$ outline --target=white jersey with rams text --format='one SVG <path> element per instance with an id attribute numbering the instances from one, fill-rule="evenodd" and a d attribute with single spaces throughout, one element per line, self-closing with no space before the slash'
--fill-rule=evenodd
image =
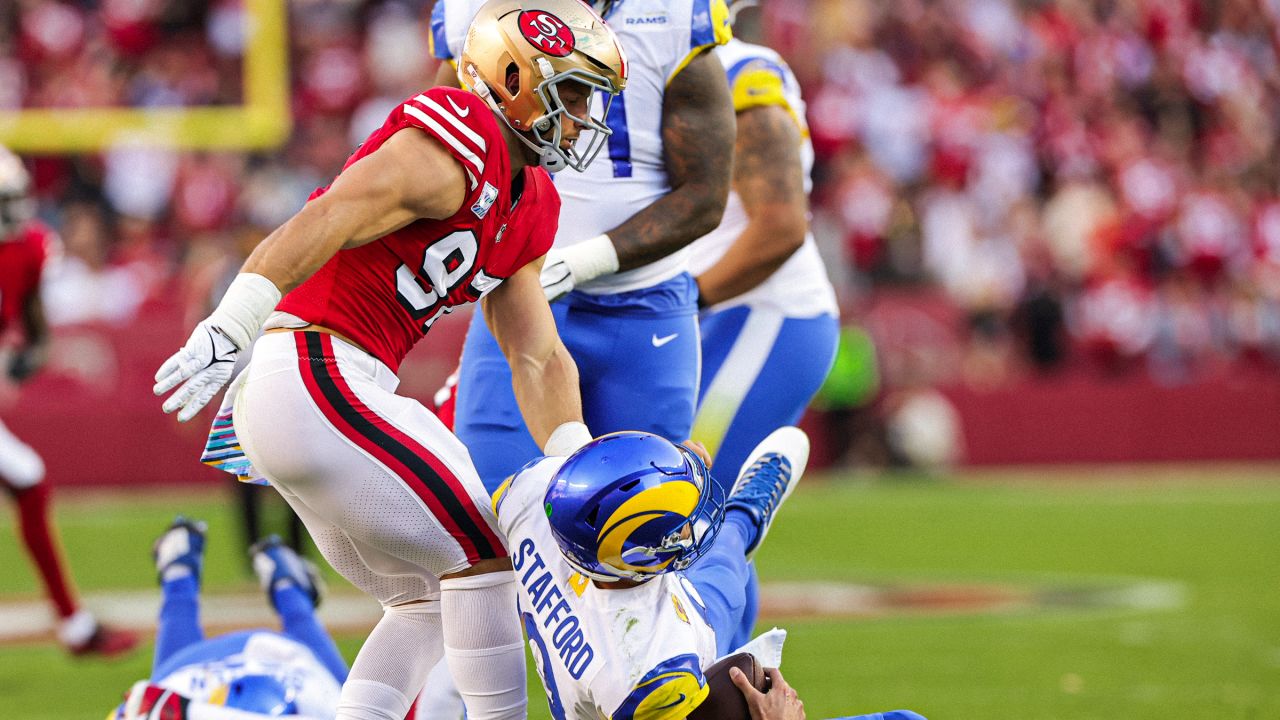
<path id="1" fill-rule="evenodd" d="M 567 247 L 613 229 L 670 191 L 661 135 L 663 98 L 668 83 L 699 53 L 728 41 L 731 37 L 725 0 L 616 0 L 604 18 L 617 35 L 628 59 L 629 75 L 626 90 L 614 99 L 605 122 L 612 131 L 606 150 L 581 174 L 567 169 L 554 178 L 562 201 L 560 229 L 554 246 Z M 432 19 L 432 39 L 435 56 L 447 59 L 459 57 L 470 22 L 485 0 L 437 0 Z M 688 270 L 688 248 L 644 266 L 584 283 L 578 288 L 591 294 L 611 294 L 649 287 Z M 604 108 L 603 97 L 592 108 L 597 118 Z"/>
<path id="2" fill-rule="evenodd" d="M 740 113 L 755 107 L 778 106 L 788 111 L 800 129 L 803 143 L 801 149 L 806 195 L 811 189 L 814 154 L 805 117 L 806 109 L 797 80 L 780 56 L 770 48 L 734 40 L 716 50 L 727 72 L 736 110 Z M 768 308 L 790 318 L 807 318 L 827 314 L 838 315 L 837 301 L 813 236 L 809 232 L 802 246 L 773 274 L 756 288 L 716 306 L 715 310 L 745 305 Z M 691 244 L 690 271 L 697 275 L 714 265 L 724 254 L 747 226 L 748 218 L 738 193 L 732 191 L 720 227 Z"/>
<path id="3" fill-rule="evenodd" d="M 702 602 L 690 582 L 680 573 L 663 574 L 635 588 L 603 590 L 574 571 L 560 555 L 542 502 L 549 483 L 565 458 L 545 458 L 518 473 L 494 494 L 500 529 L 507 539 L 519 589 L 519 609 L 533 656 L 555 720 L 679 720 L 704 699 L 708 690 L 701 670 L 716 659 L 715 633 L 706 621 Z"/>

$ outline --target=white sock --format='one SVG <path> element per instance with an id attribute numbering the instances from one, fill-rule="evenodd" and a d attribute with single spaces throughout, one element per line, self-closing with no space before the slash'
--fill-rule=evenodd
<path id="1" fill-rule="evenodd" d="M 358 654 L 342 690 L 336 720 L 403 720 L 412 702 L 421 689 L 428 673 L 442 655 L 440 601 L 432 600 L 423 603 L 385 608 L 383 617 L 371 633 Z"/>
<path id="2" fill-rule="evenodd" d="M 72 615 L 60 622 L 57 631 L 58 638 L 63 645 L 69 647 L 76 647 L 87 643 L 92 637 L 98 626 L 98 622 L 92 613 L 84 609 L 79 609 Z"/>
<path id="3" fill-rule="evenodd" d="M 456 687 L 463 699 L 468 720 L 524 720 L 527 709 L 525 658 L 516 602 L 515 574 L 510 570 L 441 581 L 441 604 L 443 623 L 445 656 Z"/>

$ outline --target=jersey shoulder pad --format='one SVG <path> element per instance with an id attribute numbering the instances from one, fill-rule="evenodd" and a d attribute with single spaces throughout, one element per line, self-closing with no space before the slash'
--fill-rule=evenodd
<path id="1" fill-rule="evenodd" d="M 681 720 L 705 700 L 708 690 L 698 657 L 693 654 L 685 654 L 666 659 L 657 665 L 641 679 L 611 716 L 611 720 Z"/>
<path id="2" fill-rule="evenodd" d="M 787 96 L 788 70 L 780 59 L 760 52 L 743 52 L 726 57 L 726 70 L 736 112 L 741 112 L 755 107 L 776 106 L 792 109 Z"/>
<path id="3" fill-rule="evenodd" d="M 484 102 L 471 93 L 453 88 L 435 87 L 406 100 L 395 112 L 403 113 L 404 123 L 422 130 L 442 144 L 462 165 L 468 175 L 468 193 L 477 189 L 489 163 L 498 152 L 506 153 L 505 144 L 492 112 Z"/>
<path id="4" fill-rule="evenodd" d="M 483 0 L 437 0 L 431 13 L 429 42 L 432 55 L 439 59 L 453 61 L 461 54 L 461 50 L 472 21 L 483 4 Z"/>
<path id="5" fill-rule="evenodd" d="M 553 463 L 554 458 L 540 457 L 531 461 L 505 480 L 494 492 L 491 498 L 492 508 L 501 528 L 504 532 L 508 531 L 516 515 L 523 509 L 533 506 L 542 507 L 541 496 L 545 492 L 551 477 L 560 464 Z"/>
<path id="6" fill-rule="evenodd" d="M 690 51 L 722 45 L 733 39 L 729 11 L 725 0 L 692 0 L 690 23 Z"/>
<path id="7" fill-rule="evenodd" d="M 676 28 L 681 29 L 687 27 L 687 33 L 679 32 L 674 34 L 677 43 L 682 38 L 687 38 L 687 42 L 682 43 L 683 47 L 676 48 L 676 55 L 680 59 L 668 74 L 666 80 L 668 84 L 698 55 L 706 50 L 728 43 L 733 38 L 729 17 L 729 11 L 725 0 L 688 0 L 682 3 L 673 3 L 673 13 L 688 12 L 687 18 L 676 18 Z"/>

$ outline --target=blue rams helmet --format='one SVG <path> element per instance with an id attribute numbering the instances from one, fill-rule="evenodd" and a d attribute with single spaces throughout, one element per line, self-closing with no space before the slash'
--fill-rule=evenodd
<path id="1" fill-rule="evenodd" d="M 623 579 L 642 581 L 664 573 L 687 568 L 710 547 L 723 519 L 723 495 L 700 458 L 689 449 L 652 434 L 640 432 L 619 432 L 597 438 L 570 456 L 553 476 L 544 499 L 552 533 L 568 563 L 587 577 L 607 582 Z"/>
<path id="2" fill-rule="evenodd" d="M 278 679 L 270 675 L 258 674 L 251 674 L 238 677 L 216 691 L 211 697 L 210 704 L 220 704 L 229 708 L 271 716 L 285 716 L 298 714 L 294 690 L 288 687 Z"/>

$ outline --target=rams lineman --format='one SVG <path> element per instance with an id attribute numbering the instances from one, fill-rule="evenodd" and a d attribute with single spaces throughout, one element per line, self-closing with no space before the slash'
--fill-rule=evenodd
<path id="1" fill-rule="evenodd" d="M 795 77 L 776 51 L 736 39 L 716 51 L 727 71 L 738 121 L 733 187 L 723 221 L 714 232 L 692 244 L 691 268 L 696 275 L 701 297 L 702 367 L 700 405 L 691 438 L 702 443 L 713 457 L 711 473 L 726 492 L 751 449 L 776 427 L 796 424 L 833 364 L 839 329 L 837 301 L 808 225 L 808 197 L 814 154 L 808 138 L 804 104 Z M 735 642 L 746 642 L 755 618 L 756 586 L 754 572 L 746 593 L 747 611 Z M 733 5 L 735 19 L 741 7 L 754 4 L 752 0 L 740 0 Z"/>
<path id="2" fill-rule="evenodd" d="M 584 419 L 595 435 L 625 429 L 646 430 L 675 441 L 687 439 L 694 416 L 700 362 L 696 309 L 697 287 L 687 271 L 687 245 L 719 224 L 728 193 L 734 133 L 732 106 L 721 63 L 711 50 L 731 37 L 725 0 L 606 0 L 593 3 L 617 34 L 629 60 L 629 83 L 603 119 L 611 130 L 606 158 L 581 173 L 561 173 L 555 182 L 562 198 L 560 230 L 541 277 L 550 299 L 565 296 L 553 309 L 559 332 L 581 370 Z M 463 355 L 456 407 L 456 432 L 470 448 L 483 481 L 489 490 L 540 453 L 516 410 L 507 366 L 479 313 L 470 328 Z M 432 38 L 437 56 L 453 59 L 479 0 L 438 0 L 432 19 Z M 440 83 L 468 82 L 442 64 Z"/>

